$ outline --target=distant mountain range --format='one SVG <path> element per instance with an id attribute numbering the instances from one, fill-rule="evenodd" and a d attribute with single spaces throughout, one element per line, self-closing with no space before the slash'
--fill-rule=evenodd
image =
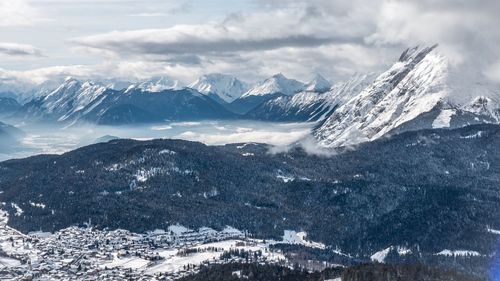
<path id="1" fill-rule="evenodd" d="M 216 119 L 234 118 L 236 116 L 214 100 L 194 90 L 188 88 L 182 89 L 159 89 L 165 86 L 147 83 L 132 85 L 122 90 L 114 90 L 100 84 L 89 82 L 82 82 L 73 78 L 69 78 L 55 90 L 49 94 L 33 100 L 24 105 L 16 114 L 20 118 L 31 120 L 62 122 L 91 122 L 99 124 L 114 125 L 154 122 L 161 122 L 167 120 Z M 160 92 L 150 91 L 154 88 Z M 142 88 L 146 87 L 149 91 Z"/>
<path id="2" fill-rule="evenodd" d="M 317 122 L 313 134 L 322 146 L 331 147 L 357 144 L 400 132 L 430 128 L 455 128 L 471 124 L 500 122 L 500 90 L 487 82 L 478 75 L 462 76 L 448 62 L 446 58 L 438 54 L 434 47 L 407 49 L 389 70 L 379 75 L 373 74 L 365 75 L 357 74 L 345 81 L 332 84 L 318 73 L 310 82 L 305 83 L 277 74 L 252 86 L 232 76 L 223 74 L 207 74 L 183 88 L 179 82 L 165 77 L 159 77 L 134 83 L 116 80 L 96 81 L 80 81 L 70 77 L 48 92 L 47 86 L 55 83 L 46 82 L 30 100 L 18 98 L 22 105 L 16 103 L 12 91 L 4 92 L 0 105 L 0 118 L 19 118 L 26 122 L 45 121 L 68 123 L 88 122 L 113 125 L 182 120 L 217 119 L 246 119 L 285 122 Z M 16 89 L 0 85 L 0 89 Z"/>

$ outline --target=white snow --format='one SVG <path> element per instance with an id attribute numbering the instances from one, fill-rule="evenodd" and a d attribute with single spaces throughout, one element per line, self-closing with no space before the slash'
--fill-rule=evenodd
<path id="1" fill-rule="evenodd" d="M 230 226 L 226 226 L 222 231 L 222 233 L 238 236 L 242 236 L 243 234 L 244 233 L 239 230 L 235 228 Z"/>
<path id="2" fill-rule="evenodd" d="M 190 229 L 183 226 L 179 224 L 177 224 L 175 225 L 169 226 L 168 229 L 170 231 L 177 235 L 180 235 L 187 232 L 191 231 Z"/>
<path id="3" fill-rule="evenodd" d="M 258 252 L 262 254 L 261 260 L 268 262 L 287 262 L 286 258 L 281 251 L 272 250 L 270 246 L 279 243 L 299 244 L 310 247 L 325 249 L 325 245 L 320 243 L 308 241 L 306 232 L 285 231 L 282 241 L 265 240 L 246 238 L 243 232 L 230 226 L 225 227 L 221 232 L 207 227 L 199 228 L 196 232 L 178 224 L 169 226 L 167 231 L 160 229 L 141 234 L 119 229 L 113 231 L 94 229 L 89 224 L 86 228 L 72 227 L 60 230 L 55 233 L 31 233 L 26 236 L 7 226 L 8 214 L 0 209 L 0 249 L 8 255 L 15 257 L 29 258 L 36 269 L 48 268 L 44 274 L 50 280 L 54 279 L 66 267 L 77 268 L 81 256 L 86 255 L 85 266 L 109 272 L 113 267 L 119 271 L 125 270 L 142 275 L 146 278 L 154 274 L 161 273 L 171 274 L 192 272 L 184 267 L 209 263 L 219 263 L 232 261 L 221 261 L 221 256 L 225 251 L 234 250 L 244 250 L 250 252 Z M 2 258 L 0 260 L 0 267 L 27 267 L 14 258 Z M 96 249 L 87 248 L 98 240 L 100 246 Z M 27 237 L 36 239 L 37 243 L 33 245 Z M 61 249 L 65 252 L 56 251 L 50 254 L 50 249 Z M 150 241 L 155 241 L 155 246 L 151 247 Z M 85 253 L 96 253 L 87 255 Z"/>
<path id="4" fill-rule="evenodd" d="M 389 247 L 385 249 L 378 252 L 377 252 L 371 256 L 371 260 L 383 263 L 384 261 L 391 249 L 391 247 Z"/>
<path id="5" fill-rule="evenodd" d="M 443 109 L 433 122 L 432 124 L 432 128 L 446 128 L 450 127 L 450 123 L 451 119 L 456 113 L 456 111 L 452 109 L 445 109 L 444 111 Z"/>
<path id="6" fill-rule="evenodd" d="M 88 81 L 84 82 L 79 81 L 73 78 L 67 78 L 63 84 L 43 98 L 43 109 L 48 113 L 55 113 L 62 114 L 58 121 L 64 121 L 80 115 L 85 107 L 87 112 L 98 106 L 102 99 L 100 99 L 107 88 L 100 84 Z M 92 107 L 86 107 L 92 103 Z"/>
<path id="7" fill-rule="evenodd" d="M 103 268 L 107 267 L 108 268 L 113 268 L 117 267 L 126 268 L 137 269 L 146 267 L 150 261 L 137 257 L 118 258 L 115 253 L 114 255 L 113 254 L 114 258 L 111 262 L 107 263 L 104 263 L 100 266 Z"/>
<path id="8" fill-rule="evenodd" d="M 174 80 L 166 77 L 154 77 L 131 86 L 131 87 L 143 90 L 143 91 L 154 92 L 160 92 L 166 90 L 177 90 L 182 88 L 179 81 L 178 80 Z"/>
<path id="9" fill-rule="evenodd" d="M 177 152 L 168 149 L 164 149 L 160 151 L 159 150 L 159 155 L 167 154 L 170 155 L 175 155 L 176 153 Z"/>
<path id="10" fill-rule="evenodd" d="M 34 207 L 45 209 L 46 207 L 46 205 L 42 203 L 36 203 L 29 201 L 29 204 Z"/>
<path id="11" fill-rule="evenodd" d="M 493 229 L 488 227 L 487 230 L 489 233 L 500 235 L 500 230 Z"/>
<path id="12" fill-rule="evenodd" d="M 451 250 L 445 249 L 435 255 L 452 256 L 481 256 L 481 254 L 480 253 L 476 251 L 466 250 Z"/>
<path id="13" fill-rule="evenodd" d="M 19 260 L 11 258 L 5 257 L 0 257 L 0 269 L 17 267 L 21 265 L 21 263 Z"/>
<path id="14" fill-rule="evenodd" d="M 328 91 L 332 86 L 332 84 L 319 74 L 316 74 L 312 81 L 308 82 L 305 86 L 305 91 L 312 92 L 320 92 L 320 93 Z"/>
<path id="15" fill-rule="evenodd" d="M 205 95 L 210 94 L 215 94 L 225 102 L 229 103 L 240 97 L 242 94 L 248 90 L 248 85 L 240 80 L 232 76 L 216 73 L 211 73 L 213 74 L 204 75 L 194 82 L 188 86 L 188 87 L 196 90 Z"/>
<path id="16" fill-rule="evenodd" d="M 285 230 L 284 232 L 283 239 L 282 243 L 303 245 L 305 246 L 314 248 L 325 249 L 326 247 L 323 243 L 308 241 L 306 240 L 307 236 L 307 232 L 298 232 L 291 230 Z"/>
<path id="17" fill-rule="evenodd" d="M 16 216 L 20 216 L 25 212 L 15 203 L 11 203 L 11 206 L 16 210 L 15 215 Z"/>
<path id="18" fill-rule="evenodd" d="M 295 177 L 291 175 L 285 174 L 282 170 L 278 170 L 277 173 L 276 178 L 283 181 L 285 183 L 291 182 L 295 180 Z"/>
<path id="19" fill-rule="evenodd" d="M 465 139 L 471 139 L 480 138 L 482 137 L 484 132 L 483 131 L 479 131 L 475 133 L 474 134 L 460 137 L 460 138 Z"/>
<path id="20" fill-rule="evenodd" d="M 258 84 L 252 88 L 242 95 L 242 97 L 255 96 L 262 96 L 272 94 L 279 93 L 287 95 L 292 95 L 301 91 L 304 90 L 304 84 L 296 80 L 286 78 L 283 74 L 279 73 L 269 78 Z"/>
<path id="21" fill-rule="evenodd" d="M 433 128 L 449 127 L 450 119 L 458 110 L 484 115 L 486 119 L 498 120 L 497 115 L 500 111 L 493 110 L 499 108 L 500 92 L 485 81 L 481 82 L 481 77 L 472 76 L 464 78 L 462 73 L 448 63 L 447 59 L 434 50 L 414 48 L 402 61 L 396 62 L 389 70 L 379 76 L 367 87 L 340 104 L 333 114 L 313 133 L 322 146 L 333 147 L 353 145 L 377 139 L 403 124 L 416 118 L 422 114 L 435 110 L 441 110 L 439 117 L 434 121 Z M 398 83 L 394 82 L 397 77 L 402 78 Z M 423 59 L 419 61 L 415 59 L 423 55 Z"/>
<path id="22" fill-rule="evenodd" d="M 312 91 L 306 90 L 290 96 L 281 96 L 267 102 L 266 105 L 270 108 L 278 108 L 286 115 L 292 116 L 303 112 L 303 111 L 314 109 L 308 113 L 310 117 L 307 121 L 319 120 L 320 121 L 326 118 L 339 106 L 357 94 L 371 82 L 372 75 L 354 75 L 352 78 L 345 82 L 338 83 L 325 92 Z"/>
<path id="23" fill-rule="evenodd" d="M 281 180 L 285 183 L 291 182 L 295 180 L 295 178 L 291 176 L 279 175 L 276 176 L 276 177 Z"/>
<path id="24" fill-rule="evenodd" d="M 381 262 L 379 263 L 384 263 L 387 256 L 391 250 L 395 249 L 399 255 L 406 255 L 411 253 L 411 250 L 405 247 L 398 246 L 394 247 L 395 246 L 391 246 L 387 248 L 375 253 L 370 257 L 372 261 Z"/>

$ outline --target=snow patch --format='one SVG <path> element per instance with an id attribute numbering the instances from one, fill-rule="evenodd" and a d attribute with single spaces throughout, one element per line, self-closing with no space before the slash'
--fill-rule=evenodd
<path id="1" fill-rule="evenodd" d="M 15 203 L 11 203 L 11 205 L 15 210 L 15 216 L 20 216 L 25 212 Z"/>
<path id="2" fill-rule="evenodd" d="M 498 235 L 500 235 L 500 230 L 493 229 L 488 227 L 487 230 L 487 232 Z"/>
<path id="3" fill-rule="evenodd" d="M 31 206 L 43 209 L 47 208 L 46 207 L 46 205 L 42 203 L 36 203 L 29 201 L 29 203 Z"/>
<path id="4" fill-rule="evenodd" d="M 387 248 L 375 253 L 370 257 L 372 261 L 383 263 L 384 263 L 387 256 L 392 250 L 396 250 L 399 255 L 406 255 L 411 253 L 411 250 L 405 247 L 398 246 L 394 247 L 395 246 L 391 246 Z"/>
<path id="5" fill-rule="evenodd" d="M 160 151 L 159 150 L 159 155 L 167 154 L 170 155 L 175 155 L 176 153 L 177 152 L 168 149 L 164 149 Z"/>
<path id="6" fill-rule="evenodd" d="M 285 230 L 284 232 L 283 239 L 283 243 L 290 244 L 296 244 L 314 248 L 324 249 L 327 247 L 322 243 L 309 241 L 305 239 L 307 238 L 307 232 L 298 232 L 291 230 Z"/>
<path id="7" fill-rule="evenodd" d="M 450 127 L 451 118 L 456 114 L 456 111 L 452 109 L 445 109 L 444 111 L 443 109 L 433 122 L 432 124 L 432 128 L 446 128 Z"/>
<path id="8" fill-rule="evenodd" d="M 481 256 L 481 254 L 480 253 L 476 251 L 466 250 L 451 250 L 445 249 L 435 255 L 450 256 Z"/>
<path id="9" fill-rule="evenodd" d="M 179 224 L 175 224 L 177 225 L 172 225 L 168 227 L 168 230 L 172 232 L 177 235 L 182 235 L 184 233 L 192 231 L 190 229 L 183 226 Z"/>

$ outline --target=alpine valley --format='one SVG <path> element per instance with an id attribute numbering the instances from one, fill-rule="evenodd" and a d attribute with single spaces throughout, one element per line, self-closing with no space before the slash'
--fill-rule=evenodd
<path id="1" fill-rule="evenodd" d="M 30 127 L 49 124 L 58 130 L 78 129 L 88 125 L 110 128 L 179 123 L 192 124 L 203 121 L 231 122 L 250 121 L 265 124 L 307 124 L 308 131 L 288 145 L 238 141 L 214 145 L 183 139 L 147 138 L 124 139 L 108 134 L 89 145 L 59 154 L 43 154 L 0 162 L 0 276 L 18 280 L 243 280 L 489 280 L 492 266 L 499 267 L 500 201 L 500 90 L 478 73 L 467 73 L 467 78 L 440 53 L 438 46 L 408 48 L 386 72 L 357 74 L 344 81 L 331 81 L 316 73 L 308 83 L 292 79 L 279 73 L 252 85 L 231 75 L 215 73 L 204 75 L 187 85 L 168 77 L 155 77 L 142 81 L 88 80 L 69 77 L 60 81 L 46 81 L 40 84 L 0 84 L 0 152 L 14 155 L 29 139 Z M 194 135 L 191 130 L 180 136 Z"/>

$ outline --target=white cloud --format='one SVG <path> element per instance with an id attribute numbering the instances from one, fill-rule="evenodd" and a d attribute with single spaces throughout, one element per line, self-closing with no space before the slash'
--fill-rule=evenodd
<path id="1" fill-rule="evenodd" d="M 364 37 L 374 30 L 374 25 L 367 24 L 368 17 L 363 16 L 370 10 L 350 5 L 353 9 L 349 14 L 336 17 L 329 16 L 327 11 L 323 11 L 306 3 L 251 13 L 240 13 L 230 14 L 221 21 L 195 25 L 178 25 L 163 29 L 148 29 L 114 32 L 76 38 L 70 41 L 77 46 L 77 50 L 100 55 L 115 61 L 125 60 L 141 61 L 141 65 L 158 65 L 149 62 L 162 62 L 165 75 L 172 75 L 176 78 L 184 81 L 191 80 L 204 73 L 213 72 L 231 73 L 251 81 L 255 81 L 278 72 L 282 72 L 298 79 L 307 79 L 313 73 L 319 72 L 336 80 L 343 79 L 356 72 L 371 72 L 380 68 L 379 64 L 381 55 L 387 56 L 389 52 L 383 52 L 371 49 L 364 44 Z"/>
<path id="2" fill-rule="evenodd" d="M 489 66 L 484 72 L 484 73 L 490 80 L 495 81 L 500 84 L 500 59 Z"/>
<path id="3" fill-rule="evenodd" d="M 39 19 L 39 15 L 38 11 L 31 6 L 26 0 L 4 0 L 0 2 L 0 27 L 23 26 L 27 26 L 32 25 Z"/>
<path id="4" fill-rule="evenodd" d="M 203 133 L 191 131 L 186 131 L 174 137 L 193 141 L 197 141 L 212 145 L 217 145 L 229 143 L 245 143 L 249 142 L 266 143 L 278 146 L 285 146 L 297 141 L 307 136 L 310 132 L 310 128 L 304 128 L 299 127 L 295 128 L 291 128 L 288 132 L 283 131 L 255 129 L 250 131 L 221 133 L 221 130 L 214 133 Z"/>
<path id="5" fill-rule="evenodd" d="M 500 33 L 497 28 L 500 24 L 498 13 L 500 9 L 500 2 L 493 0 L 467 1 L 463 0 L 413 1 L 406 0 L 394 1 L 385 0 L 381 2 L 380 11 L 376 18 L 377 31 L 366 38 L 367 42 L 371 42 L 382 45 L 393 44 L 401 45 L 406 44 L 415 44 L 430 45 L 438 42 L 440 51 L 448 57 L 451 63 L 469 70 L 476 68 L 479 72 L 486 69 L 492 60 L 500 58 L 500 53 L 497 46 L 500 42 Z"/>
<path id="6" fill-rule="evenodd" d="M 103 75 L 123 77 L 143 78 L 154 75 L 166 75 L 188 83 L 200 75 L 211 72 L 230 73 L 253 82 L 280 71 L 298 80 L 307 80 L 312 73 L 318 72 L 335 81 L 344 79 L 356 72 L 371 72 L 382 70 L 396 59 L 402 50 L 410 46 L 440 44 L 439 51 L 449 57 L 453 64 L 483 73 L 495 81 L 497 66 L 491 64 L 500 60 L 500 34 L 497 30 L 500 23 L 497 13 L 500 9 L 500 2 L 493 0 L 351 0 L 254 0 L 254 8 L 235 13 L 228 9 L 225 16 L 206 15 L 197 9 L 197 5 L 186 2 L 180 4 L 153 0 L 139 3 L 129 0 L 32 0 L 28 3 L 37 3 L 39 8 L 47 2 L 63 6 L 77 3 L 105 3 L 109 9 L 123 7 L 128 3 L 136 3 L 133 9 L 119 10 L 125 18 L 126 27 L 113 27 L 97 22 L 98 30 L 120 30 L 100 33 L 91 32 L 71 33 L 71 48 L 80 52 L 74 56 L 86 63 L 86 56 L 96 61 L 102 57 L 106 62 L 91 66 L 70 66 L 45 68 L 25 72 L 39 77 L 58 72 L 99 76 Z M 35 17 L 6 15 L 0 19 L 0 24 L 32 24 L 31 18 L 40 18 L 25 0 L 15 1 L 3 1 L 0 5 L 0 16 L 4 14 L 1 4 Z M 168 23 L 161 17 L 168 14 L 183 13 L 189 11 L 190 16 L 183 15 Z M 92 14 L 92 20 L 110 21 L 107 14 Z M 189 21 L 192 13 L 198 13 L 199 20 Z M 144 24 L 147 20 L 153 22 L 154 29 Z M 73 59 L 69 54 L 62 63 Z M 198 24 L 184 24 L 178 21 L 193 22 Z M 131 23 L 136 23 L 137 29 L 131 28 Z M 60 47 L 64 42 L 54 42 Z"/>

